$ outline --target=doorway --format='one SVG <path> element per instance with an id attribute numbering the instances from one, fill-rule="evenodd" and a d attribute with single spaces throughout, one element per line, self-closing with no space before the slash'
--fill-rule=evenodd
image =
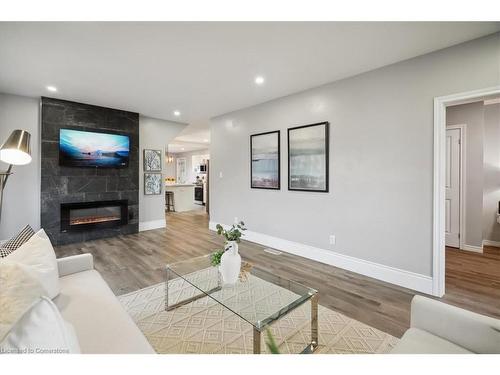
<path id="1" fill-rule="evenodd" d="M 456 201 L 456 192 L 450 191 L 447 196 L 447 183 L 451 185 L 452 173 L 451 167 L 447 169 L 447 163 L 452 161 L 456 155 L 451 155 L 452 147 L 447 147 L 448 137 L 446 122 L 446 108 L 453 105 L 464 104 L 486 99 L 492 96 L 500 95 L 500 86 L 494 87 L 462 93 L 439 97 L 434 98 L 434 177 L 433 200 L 433 279 L 432 294 L 441 298 L 445 293 L 445 284 L 446 268 L 445 257 L 446 252 L 445 248 L 447 239 L 456 243 L 456 237 L 453 232 L 457 227 L 457 223 L 452 224 L 452 200 L 447 201 L 447 197 L 454 195 Z M 458 216 L 459 225 L 458 242 L 460 247 L 460 239 L 463 238 L 463 220 L 460 220 L 460 214 L 454 214 L 455 220 Z M 457 210 L 460 212 L 460 203 Z M 460 187 L 459 191 L 464 191 Z"/>

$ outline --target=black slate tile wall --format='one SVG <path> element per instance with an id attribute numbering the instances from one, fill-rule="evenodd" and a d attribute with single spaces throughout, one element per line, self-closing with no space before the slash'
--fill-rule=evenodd
<path id="1" fill-rule="evenodd" d="M 42 102 L 41 129 L 41 225 L 47 233 L 55 245 L 60 245 L 125 234 L 138 233 L 139 211 L 139 175 L 139 115 L 135 113 L 56 99 L 43 97 Z M 97 130 L 104 131 L 109 130 L 129 135 L 130 139 L 130 159 L 128 168 L 111 169 L 84 168 L 59 166 L 59 129 L 70 127 L 90 131 Z M 65 203 L 110 200 L 128 198 L 130 219 L 128 225 L 110 229 L 95 229 L 83 232 L 71 232 L 61 233 L 60 228 L 60 204 Z"/>

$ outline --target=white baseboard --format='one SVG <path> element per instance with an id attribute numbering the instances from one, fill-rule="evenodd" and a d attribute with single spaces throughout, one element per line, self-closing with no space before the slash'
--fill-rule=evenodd
<path id="1" fill-rule="evenodd" d="M 483 246 L 489 246 L 500 247 L 500 241 L 487 240 L 483 240 L 483 242 L 482 240 Z"/>
<path id="2" fill-rule="evenodd" d="M 243 239 L 299 256 L 344 269 L 367 276 L 393 284 L 428 294 L 432 294 L 432 277 L 380 264 L 315 247 L 247 230 Z M 211 221 L 209 225 L 210 230 L 215 230 L 216 223 Z M 230 226 L 222 224 L 225 228 Z"/>
<path id="3" fill-rule="evenodd" d="M 475 246 L 471 245 L 463 244 L 460 249 L 463 250 L 480 253 L 484 252 L 482 246 Z M 483 243 L 484 245 L 484 242 Z"/>
<path id="4" fill-rule="evenodd" d="M 139 232 L 155 229 L 162 228 L 166 227 L 166 223 L 165 219 L 162 219 L 158 220 L 143 222 L 139 222 Z"/>

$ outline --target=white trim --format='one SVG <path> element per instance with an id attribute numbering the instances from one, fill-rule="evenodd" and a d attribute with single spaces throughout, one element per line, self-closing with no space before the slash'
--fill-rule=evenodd
<path id="1" fill-rule="evenodd" d="M 482 242 L 483 246 L 487 246 L 500 247 L 500 241 L 487 240 L 483 240 Z"/>
<path id="2" fill-rule="evenodd" d="M 139 225 L 139 232 L 155 229 L 161 228 L 165 228 L 166 226 L 166 221 L 165 219 L 162 219 L 158 220 L 144 222 L 140 222 Z"/>
<path id="3" fill-rule="evenodd" d="M 472 252 L 483 253 L 483 247 L 481 246 L 476 246 L 464 244 L 463 245 L 461 248 L 461 250 L 470 251 Z"/>
<path id="4" fill-rule="evenodd" d="M 432 294 L 432 277 L 384 265 L 361 259 L 337 253 L 331 251 L 287 240 L 264 234 L 250 231 L 245 231 L 245 240 L 253 242 L 282 251 L 334 266 L 367 276 L 380 280 L 424 293 Z M 209 228 L 214 231 L 217 223 L 210 221 Z M 221 224 L 226 228 L 229 226 Z"/>
<path id="5" fill-rule="evenodd" d="M 433 157 L 434 161 L 433 165 L 434 169 L 433 184 L 433 279 L 433 289 L 432 294 L 440 297 L 444 295 L 445 291 L 445 190 L 444 188 L 446 164 L 445 166 L 446 106 L 454 104 L 471 102 L 485 96 L 494 95 L 500 93 L 500 86 L 494 87 L 434 98 L 434 148 Z"/>
<path id="6" fill-rule="evenodd" d="M 496 104 L 500 104 L 500 98 L 496 98 L 492 99 L 484 100 L 483 104 L 484 106 Z"/>
<path id="7" fill-rule="evenodd" d="M 460 181 L 459 183 L 460 187 L 459 196 L 459 245 L 460 249 L 464 249 L 466 238 L 465 239 L 466 217 L 466 150 L 466 140 L 467 128 L 466 124 L 458 124 L 446 126 L 446 130 L 456 129 L 460 129 L 460 151 L 459 174 Z"/>

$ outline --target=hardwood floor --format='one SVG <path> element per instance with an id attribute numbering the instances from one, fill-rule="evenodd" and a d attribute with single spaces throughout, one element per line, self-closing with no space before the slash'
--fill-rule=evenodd
<path id="1" fill-rule="evenodd" d="M 460 306 L 469 310 L 495 317 L 500 318 L 500 248 L 485 246 L 482 254 L 451 248 L 446 248 L 446 293 L 443 299 L 448 303 Z"/>
<path id="2" fill-rule="evenodd" d="M 203 210 L 180 213 L 168 213 L 167 218 L 167 228 L 148 231 L 135 234 L 57 247 L 56 252 L 59 257 L 83 253 L 93 253 L 95 266 L 117 296 L 164 281 L 164 264 L 209 253 L 221 247 L 222 241 L 216 234 L 208 229 L 208 219 Z M 410 302 L 416 292 L 341 269 L 285 253 L 274 255 L 263 251 L 264 246 L 242 240 L 239 251 L 244 259 L 287 278 L 306 284 L 319 290 L 320 304 L 396 336 L 400 337 L 409 326 Z M 447 248 L 446 294 L 443 301 L 481 313 L 500 318 L 500 249 L 488 248 L 484 254 L 471 254 Z"/>

